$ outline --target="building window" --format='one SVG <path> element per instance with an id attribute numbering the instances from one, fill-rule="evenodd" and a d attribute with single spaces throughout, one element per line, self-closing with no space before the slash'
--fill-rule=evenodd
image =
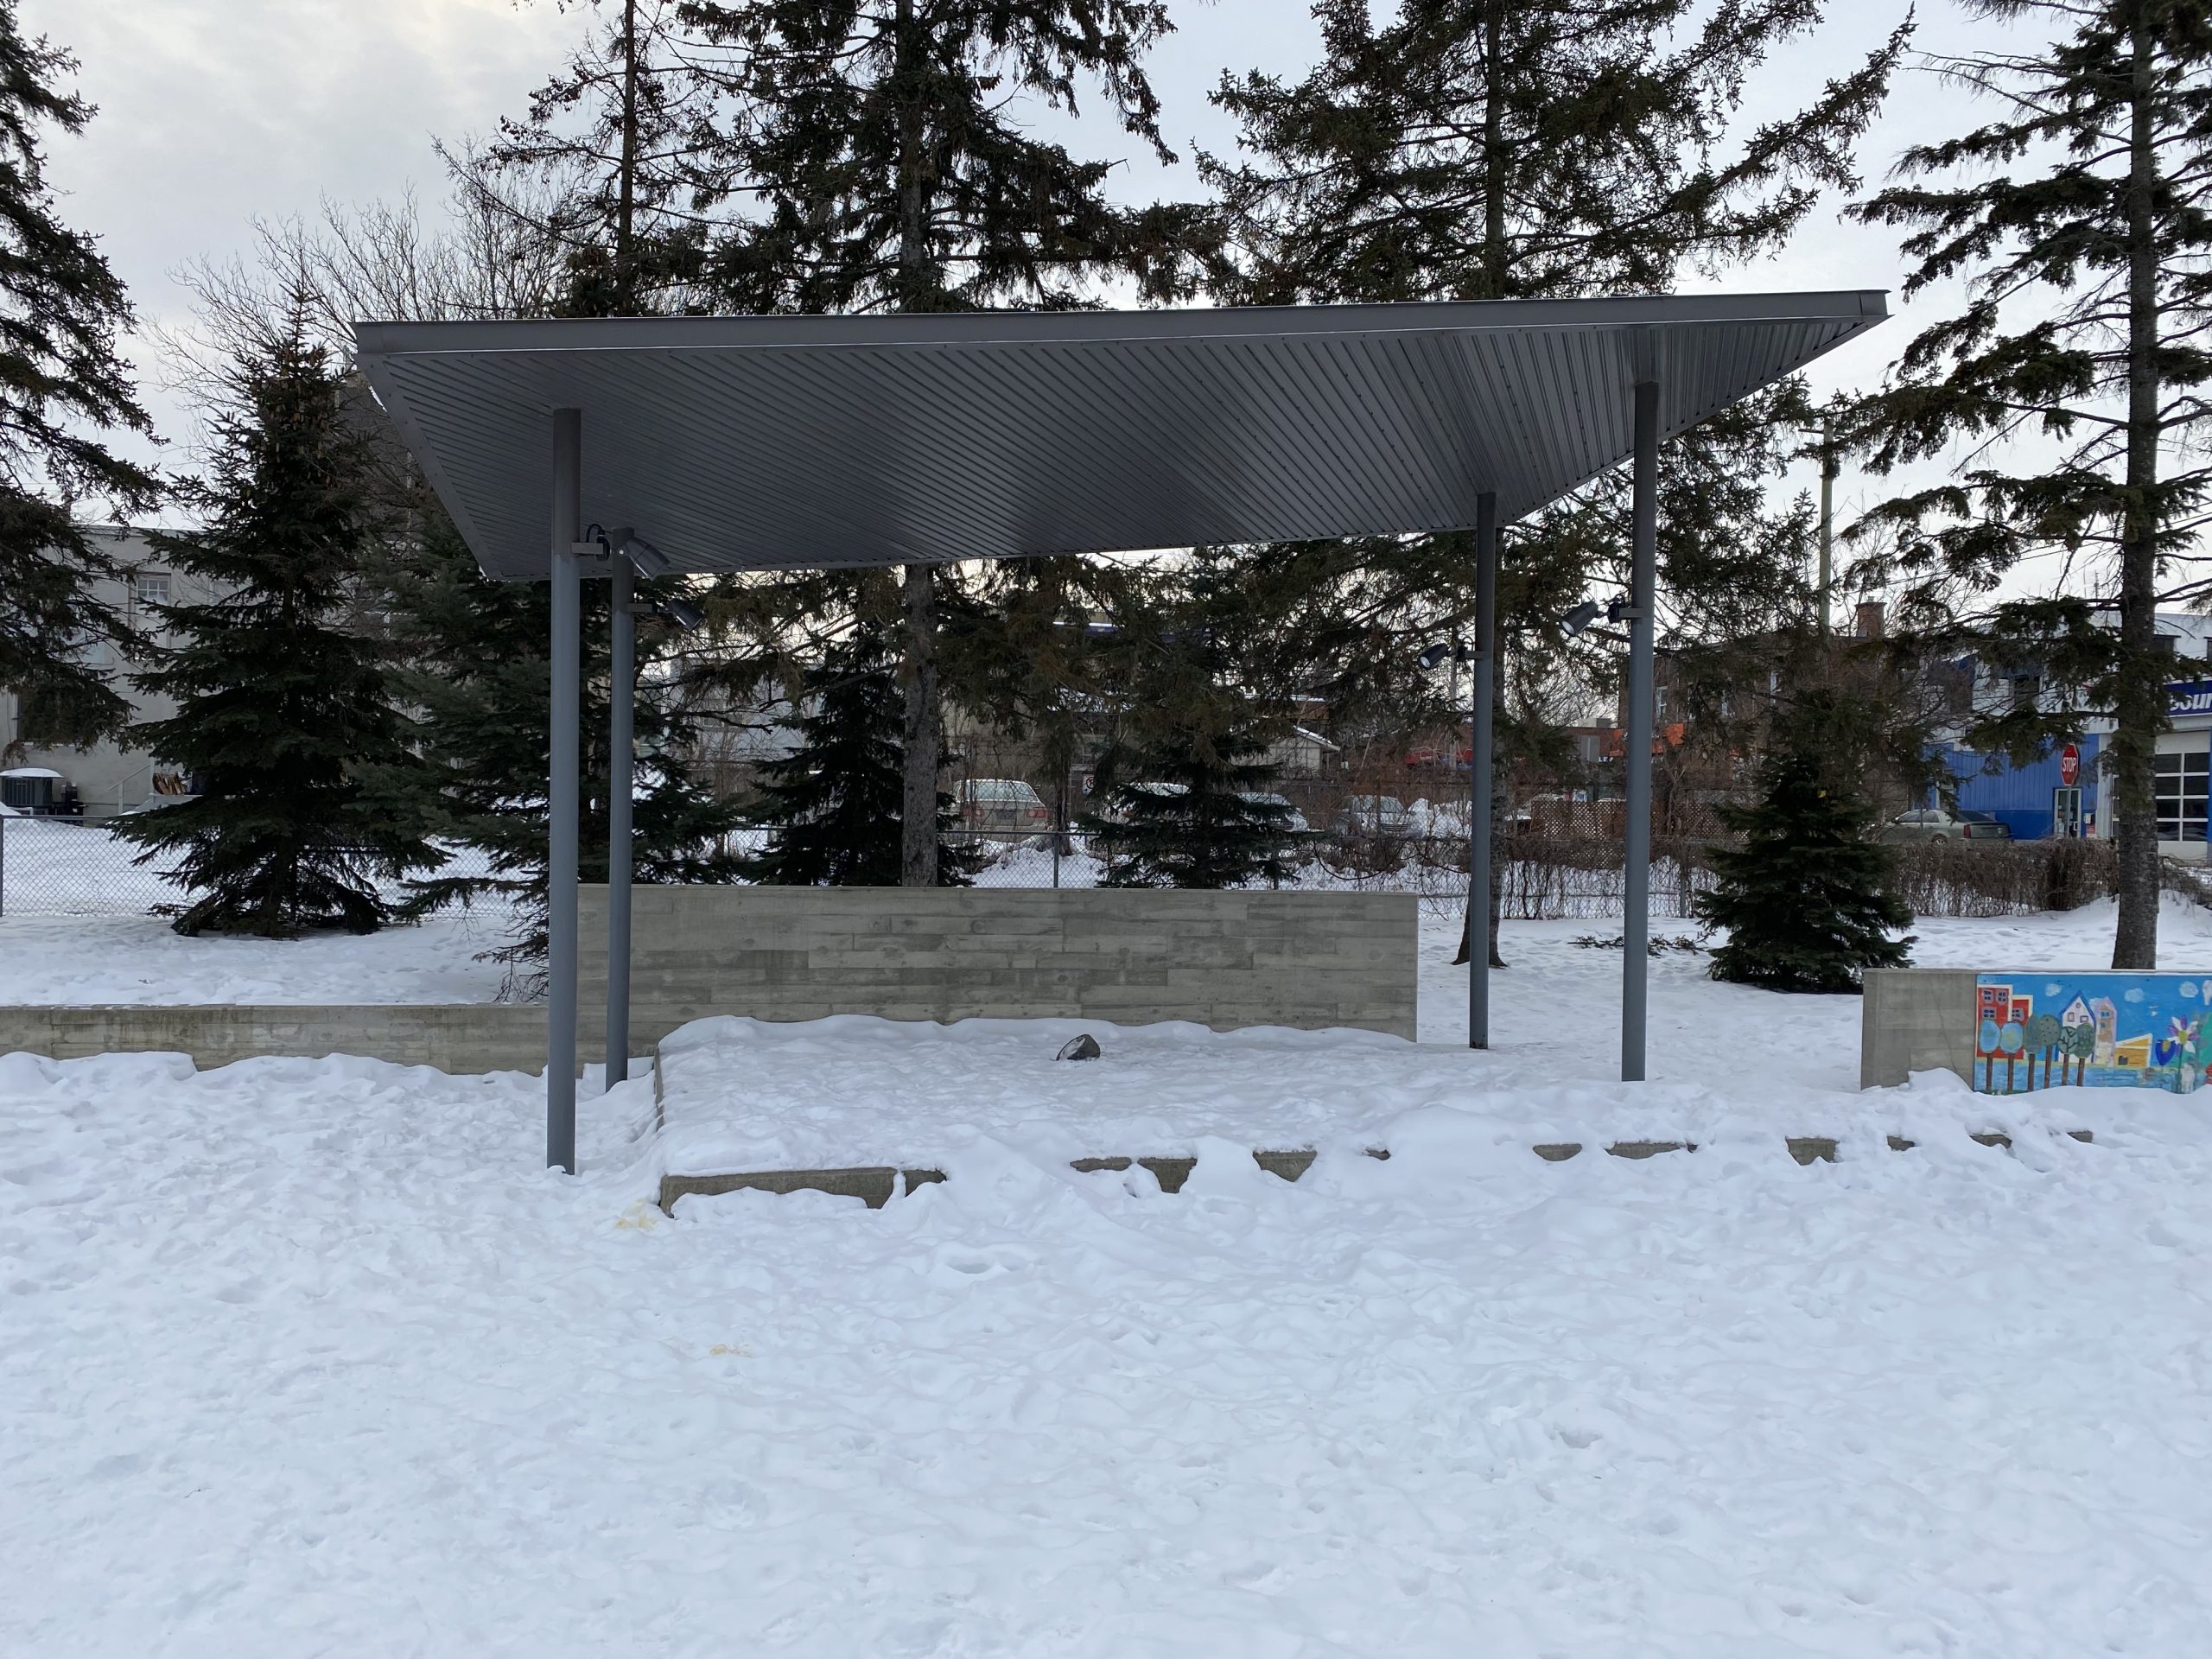
<path id="1" fill-rule="evenodd" d="M 170 579 L 168 572 L 141 571 L 135 575 L 136 598 L 141 605 L 165 605 L 170 602 Z"/>
<path id="2" fill-rule="evenodd" d="M 2033 709 L 2037 708 L 2040 691 L 2040 677 L 2032 674 L 2015 675 L 2012 681 L 2012 707 L 2016 709 Z"/>
<path id="3" fill-rule="evenodd" d="M 2202 749 L 2192 753 L 2159 753 L 2154 759 L 2154 795 L 2160 842 L 2202 843 L 2207 838 L 2208 786 L 2212 786 L 2212 755 Z"/>

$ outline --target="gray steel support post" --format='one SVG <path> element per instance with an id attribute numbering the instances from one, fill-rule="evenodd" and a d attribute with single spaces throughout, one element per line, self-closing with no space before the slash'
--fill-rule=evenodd
<path id="1" fill-rule="evenodd" d="M 1819 633 L 1824 638 L 1831 632 L 1832 537 L 1834 483 L 1840 471 L 1835 453 L 1832 421 L 1824 417 L 1821 435 L 1821 486 L 1817 550 L 1817 608 Z"/>
<path id="2" fill-rule="evenodd" d="M 1486 491 L 1477 498 L 1477 599 L 1474 646 L 1470 659 L 1471 696 L 1471 796 L 1469 915 L 1469 1046 L 1477 1050 L 1489 1047 L 1489 899 L 1491 884 L 1492 772 L 1496 634 L 1496 590 L 1497 553 L 1497 495 Z"/>
<path id="3" fill-rule="evenodd" d="M 608 804 L 608 951 L 604 1080 L 608 1088 L 628 1078 L 632 912 L 632 823 L 634 740 L 635 632 L 633 602 L 634 569 L 629 558 L 618 550 L 612 557 L 610 573 L 610 702 Z"/>
<path id="4" fill-rule="evenodd" d="M 1624 963 L 1621 1075 L 1624 1082 L 1645 1079 L 1654 687 L 1658 385 L 1647 379 L 1635 385 L 1631 573 L 1629 610 L 1630 634 L 1627 699 L 1624 734 L 1625 780 Z"/>
<path id="5" fill-rule="evenodd" d="M 579 561 L 575 545 L 581 534 L 582 410 L 564 408 L 552 412 L 553 486 L 550 547 L 550 702 L 548 808 L 548 967 L 547 1163 L 575 1173 L 578 984 L 579 746 L 581 671 L 581 603 Z"/>

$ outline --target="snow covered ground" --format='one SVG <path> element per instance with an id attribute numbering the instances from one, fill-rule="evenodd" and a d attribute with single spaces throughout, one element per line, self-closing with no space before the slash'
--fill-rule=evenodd
<path id="1" fill-rule="evenodd" d="M 1618 953 L 1575 948 L 1568 923 L 1509 929 L 1491 1055 L 1468 1054 L 1446 927 L 1424 937 L 1423 1045 L 1359 1035 L 1101 1031 L 1103 1061 L 1054 1066 L 1050 1027 L 722 1027 L 679 1062 L 732 1085 L 716 1134 L 778 1136 L 823 1158 L 926 1149 L 952 1176 L 877 1211 L 817 1195 L 687 1198 L 665 1219 L 646 1200 L 696 1116 L 654 1136 L 649 1081 L 582 1103 L 582 1177 L 542 1173 L 539 1084 L 346 1061 L 258 1060 L 200 1075 L 170 1057 L 0 1060 L 0 1653 L 275 1655 L 1311 1656 L 2182 1656 L 2212 1651 L 2212 1099 L 2063 1090 L 1999 1103 L 1948 1083 L 1854 1095 L 1857 1004 L 1715 987 L 1690 957 L 1655 963 L 1652 1086 L 1611 1084 Z M 2111 919 L 2097 914 L 1923 926 L 1923 961 L 2094 964 Z M 1527 1138 L 1596 1138 L 1639 1127 L 1693 1132 L 1697 1154 L 1544 1164 Z M 1191 1185 L 1166 1198 L 1142 1173 L 1074 1175 L 1065 1157 L 1097 1150 L 1197 1152 Z M 1296 1186 L 1257 1171 L 1245 1151 L 1304 1138 L 1324 1154 Z M 2212 917 L 2171 910 L 2165 959 L 2212 967 Z M 1799 1168 L 1780 1136 L 1839 1132 L 1841 1161 Z M 2015 1128 L 2010 1154 L 1966 1139 L 1986 1121 Z M 1923 1141 L 1909 1154 L 1874 1143 L 1895 1122 Z"/>
<path id="2" fill-rule="evenodd" d="M 164 918 L 147 915 L 38 916 L 0 918 L 0 1004 L 465 1002 L 497 1001 L 505 972 L 499 964 L 474 958 L 506 943 L 505 910 L 435 915 L 418 925 L 390 929 L 365 938 L 326 933 L 283 941 L 177 935 Z"/>
<path id="3" fill-rule="evenodd" d="M 1064 1158 L 1190 1154 L 1209 1135 L 1262 1148 L 1385 1145 L 1383 1128 L 1400 1114 L 1440 1101 L 1478 1110 L 1505 1142 L 1685 1140 L 1706 1145 L 1745 1135 L 1770 1148 L 1783 1135 L 1884 1138 L 2021 1124 L 2094 1129 L 2141 1109 L 2133 1096 L 2094 1090 L 1982 1100 L 1931 1077 L 1917 1090 L 1860 1094 L 1858 1085 L 1860 1002 L 1856 997 L 1789 998 L 1710 981 L 1705 955 L 1670 952 L 1650 962 L 1649 1077 L 1642 1090 L 1618 1086 L 1620 951 L 1575 944 L 1618 923 L 1507 923 L 1501 946 L 1511 967 L 1493 975 L 1492 1053 L 1467 1053 L 1465 970 L 1450 966 L 1458 925 L 1441 916 L 1423 923 L 1419 1046 L 1376 1033 L 1267 1030 L 1219 1033 L 1174 1024 L 1120 1029 L 1096 1020 L 969 1021 L 954 1027 L 854 1018 L 785 1025 L 732 1018 L 698 1021 L 665 1044 L 666 1166 L 687 1173 L 865 1163 L 932 1164 L 976 1130 Z M 1919 924 L 1918 959 L 1928 965 L 2094 967 L 2108 950 L 2113 914 L 2103 904 L 2067 915 Z M 2212 965 L 2212 912 L 2173 903 L 2162 918 L 2169 963 Z M 1061 1065 L 1052 1058 L 1066 1039 L 1085 1030 L 1103 1042 L 1102 1062 Z"/>

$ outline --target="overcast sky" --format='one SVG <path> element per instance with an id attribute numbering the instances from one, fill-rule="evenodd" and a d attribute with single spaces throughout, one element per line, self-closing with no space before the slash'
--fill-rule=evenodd
<path id="1" fill-rule="evenodd" d="M 85 136 L 50 145 L 51 173 L 71 225 L 98 235 L 146 323 L 181 321 L 189 302 L 174 274 L 190 260 L 245 251 L 251 218 L 314 213 L 323 197 L 347 204 L 397 196 L 411 186 L 429 202 L 444 192 L 432 139 L 459 140 L 518 111 L 588 24 L 582 0 L 21 0 L 23 25 L 72 49 L 82 61 L 78 87 L 100 111 Z M 1229 150 L 1234 135 L 1205 99 L 1224 67 L 1296 71 L 1315 51 L 1318 36 L 1301 0 L 1184 0 L 1178 32 L 1149 65 L 1166 107 L 1164 127 L 1185 161 L 1178 179 L 1133 162 L 1116 190 L 1134 199 L 1197 188 L 1187 162 L 1193 148 Z M 1777 257 L 1727 276 L 1720 285 L 1742 289 L 1896 287 L 1902 270 L 1887 235 L 1843 224 L 1830 203 Z M 1904 0 L 1833 0 L 1834 21 L 1761 74 L 1746 119 L 1804 101 L 1822 80 L 1875 45 L 1904 11 Z M 1924 76 L 1907 77 L 1861 155 L 1871 182 L 1902 147 L 1956 123 L 1958 95 Z M 1910 312 L 1815 366 L 1817 388 L 1871 382 L 1917 320 Z M 147 402 L 165 436 L 183 436 L 188 426 L 175 399 L 156 386 L 151 354 L 142 340 L 133 353 L 144 368 Z M 1938 1 L 1923 7 L 1922 44 L 1942 49 L 1967 42 L 1963 25 Z M 1112 154 L 1120 136 L 1099 123 L 1089 147 Z"/>

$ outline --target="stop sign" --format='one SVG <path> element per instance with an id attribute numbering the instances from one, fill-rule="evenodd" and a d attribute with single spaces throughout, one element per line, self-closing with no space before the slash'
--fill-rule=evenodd
<path id="1" fill-rule="evenodd" d="M 2063 785 L 2071 788 L 2077 784 L 2080 770 L 2080 759 L 2077 745 L 2069 742 L 2062 750 L 2059 759 L 2060 775 Z"/>

